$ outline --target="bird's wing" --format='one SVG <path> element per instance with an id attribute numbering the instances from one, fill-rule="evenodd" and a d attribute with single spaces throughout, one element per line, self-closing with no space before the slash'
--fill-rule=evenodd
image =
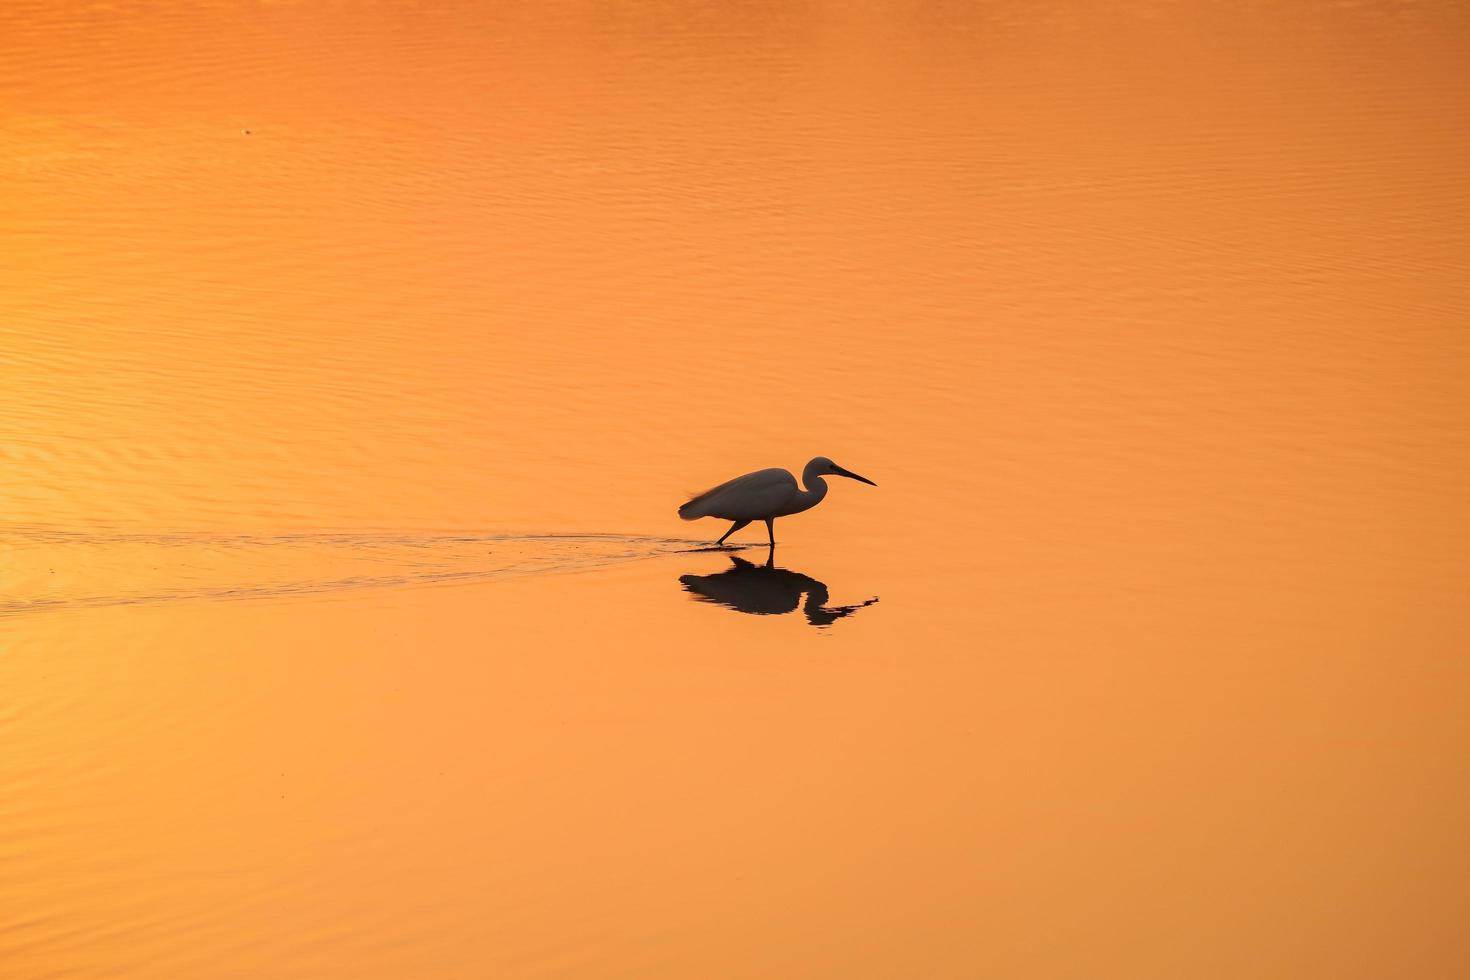
<path id="1" fill-rule="evenodd" d="M 689 520 L 710 516 L 734 520 L 755 520 L 770 516 L 798 490 L 794 475 L 785 469 L 771 468 L 742 475 L 695 496 L 679 508 L 679 517 Z"/>

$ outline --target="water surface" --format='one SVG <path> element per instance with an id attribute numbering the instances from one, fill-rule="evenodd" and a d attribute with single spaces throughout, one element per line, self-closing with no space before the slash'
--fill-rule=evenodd
<path id="1" fill-rule="evenodd" d="M 1455 3 L 951 4 L 271 4 L 11 2 L 0 13 L 0 503 L 0 691 L 0 958 L 7 976 L 127 977 L 1363 977 L 1448 975 L 1469 956 L 1458 911 L 1470 904 L 1466 793 L 1470 410 L 1469 24 Z M 688 490 L 821 454 L 877 480 L 877 489 L 839 480 L 819 509 L 777 523 L 778 554 L 689 551 L 724 528 L 674 516 Z"/>

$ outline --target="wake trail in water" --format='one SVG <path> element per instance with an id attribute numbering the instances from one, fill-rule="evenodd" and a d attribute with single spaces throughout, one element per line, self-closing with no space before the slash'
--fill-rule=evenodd
<path id="1" fill-rule="evenodd" d="M 706 541 L 639 535 L 588 533 L 374 533 L 340 532 L 256 534 L 193 532 L 137 532 L 21 527 L 0 531 L 0 616 L 74 608 L 197 600 L 269 599 L 320 595 L 369 589 L 487 581 L 501 578 L 585 570 L 706 548 Z"/>

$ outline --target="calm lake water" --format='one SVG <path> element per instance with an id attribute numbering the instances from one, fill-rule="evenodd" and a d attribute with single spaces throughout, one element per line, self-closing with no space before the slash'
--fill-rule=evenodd
<path id="1" fill-rule="evenodd" d="M 0 867 L 0 973 L 18 978 L 883 977 L 1366 978 L 1455 976 L 1470 956 L 1462 910 L 1470 906 L 1470 180 L 1470 18 L 1458 3 L 587 3 L 20 3 L 0 12 Z M 877 489 L 838 479 L 818 509 L 777 523 L 777 554 L 697 551 L 726 525 L 677 519 L 684 496 L 733 475 L 822 454 L 875 480 Z"/>

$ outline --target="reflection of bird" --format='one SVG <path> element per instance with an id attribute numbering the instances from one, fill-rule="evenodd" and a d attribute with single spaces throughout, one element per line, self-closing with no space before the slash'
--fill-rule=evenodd
<path id="1" fill-rule="evenodd" d="M 828 607 L 829 591 L 824 583 L 801 573 L 773 566 L 769 560 L 765 566 L 758 566 L 738 556 L 731 556 L 733 567 L 722 572 L 705 576 L 682 575 L 679 582 L 698 600 L 722 605 L 740 612 L 758 615 L 788 614 L 797 608 L 803 594 L 807 597 L 803 609 L 809 623 L 815 626 L 825 626 L 879 600 L 875 597 L 856 605 Z"/>
<path id="2" fill-rule="evenodd" d="M 685 520 L 714 517 L 732 521 L 732 525 L 716 543 L 721 544 L 732 534 L 757 519 L 765 520 L 771 545 L 775 545 L 773 523 L 775 518 L 802 512 L 816 506 L 826 495 L 828 489 L 822 475 L 840 475 L 876 486 L 872 481 L 842 468 L 826 457 L 815 457 L 807 464 L 802 475 L 803 491 L 790 471 L 779 468 L 764 469 L 738 477 L 695 496 L 679 508 L 679 516 Z"/>

